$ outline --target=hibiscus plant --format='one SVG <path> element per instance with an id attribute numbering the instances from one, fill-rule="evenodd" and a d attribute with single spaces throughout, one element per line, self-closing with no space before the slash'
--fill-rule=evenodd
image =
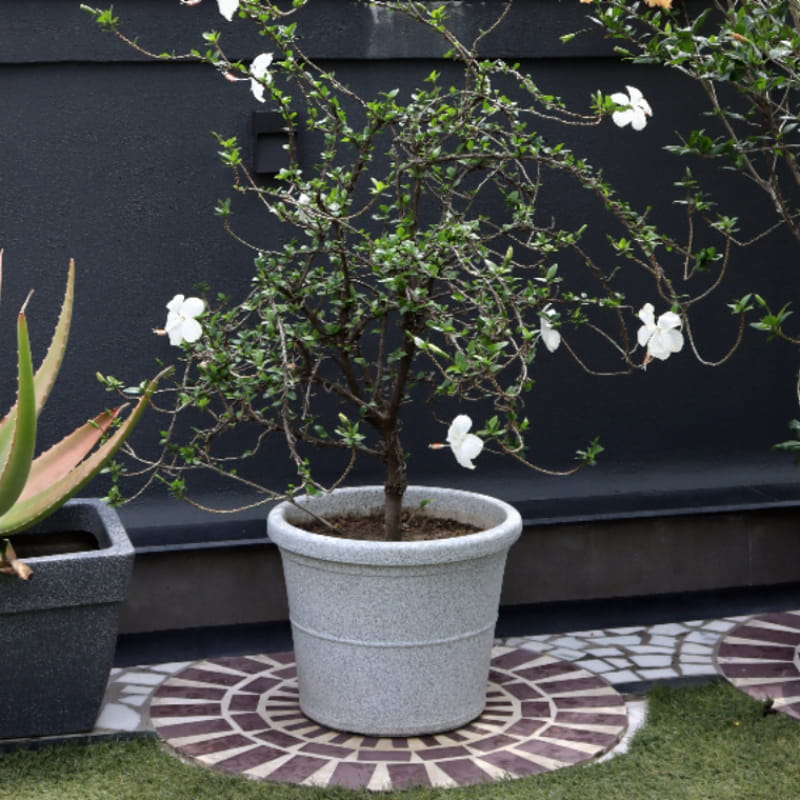
<path id="1" fill-rule="evenodd" d="M 798 90 L 800 86 L 800 7 L 795 0 L 717 0 L 701 4 L 675 3 L 670 0 L 648 1 L 649 10 L 621 0 L 581 0 L 592 4 L 590 19 L 614 40 L 618 52 L 631 63 L 653 64 L 670 69 L 693 82 L 707 102 L 703 127 L 678 131 L 675 143 L 666 148 L 688 162 L 683 183 L 692 188 L 688 201 L 703 214 L 714 207 L 723 210 L 729 199 L 712 195 L 699 177 L 701 167 L 712 165 L 741 177 L 743 189 L 753 189 L 765 198 L 774 216 L 767 224 L 737 233 L 733 241 L 742 246 L 785 231 L 800 244 L 800 139 Z M 770 337 L 800 344 L 800 335 L 786 330 L 792 311 L 785 297 L 771 302 L 760 294 L 751 293 L 737 302 L 737 308 L 757 311 L 758 319 L 750 324 Z M 800 454 L 800 421 L 789 423 L 795 439 L 775 446 Z"/>
<path id="2" fill-rule="evenodd" d="M 182 347 L 183 370 L 159 403 L 170 417 L 161 454 L 145 465 L 178 495 L 187 496 L 190 470 L 209 468 L 258 492 L 261 501 L 339 486 L 364 456 L 380 461 L 385 475 L 385 539 L 402 539 L 401 504 L 408 482 L 404 427 L 422 406 L 439 422 L 447 441 L 431 445 L 452 450 L 460 465 L 472 470 L 481 451 L 488 448 L 532 469 L 548 472 L 528 450 L 526 405 L 538 359 L 570 357 L 590 373 L 620 375 L 644 370 L 689 346 L 695 352 L 688 278 L 700 283 L 696 296 L 708 296 L 724 275 L 730 253 L 723 246 L 712 253 L 669 237 L 617 193 L 594 166 L 552 133 L 569 133 L 576 126 L 618 125 L 620 136 L 637 136 L 654 114 L 640 87 L 593 95 L 581 112 L 542 90 L 516 64 L 477 55 L 481 38 L 465 43 L 448 27 L 447 8 L 409 0 L 364 0 L 379 14 L 402 14 L 441 37 L 447 67 L 426 74 L 411 91 L 389 87 L 368 96 L 314 62 L 303 47 L 303 20 L 315 0 L 294 0 L 290 7 L 265 0 L 218 0 L 224 24 L 257 25 L 267 46 L 246 63 L 228 59 L 222 32 L 204 33 L 204 50 L 190 53 L 280 115 L 288 132 L 287 165 L 269 182 L 250 173 L 237 139 L 217 133 L 221 160 L 233 172 L 236 194 L 257 199 L 279 235 L 247 243 L 255 253 L 251 290 L 242 299 L 207 302 L 179 295 L 170 301 L 164 333 Z M 298 476 L 288 488 L 269 486 L 242 471 L 242 459 L 275 454 L 274 439 L 281 440 Z M 561 221 L 548 190 L 553 183 L 561 195 L 580 194 L 593 213 L 587 221 Z M 113 11 L 88 8 L 102 26 L 146 54 L 142 45 L 125 36 Z M 553 473 L 565 475 L 593 462 L 602 448 L 595 439 L 578 452 L 574 464 Z M 224 200 L 216 208 L 227 230 L 243 241 L 236 224 L 237 200 Z M 232 453 L 226 437 L 234 428 L 253 432 L 245 451 Z M 340 454 L 336 467 L 312 468 L 312 458 L 322 446 Z M 724 240 L 731 233 L 718 218 L 704 215 L 710 232 Z M 731 323 L 732 350 L 741 337 L 741 318 Z M 191 415 L 191 431 L 183 436 L 178 421 L 185 411 Z M 504 2 L 491 28 L 502 25 L 512 5 Z"/>

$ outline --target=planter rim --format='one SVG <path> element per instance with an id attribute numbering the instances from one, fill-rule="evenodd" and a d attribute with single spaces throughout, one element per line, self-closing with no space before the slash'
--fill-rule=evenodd
<path id="1" fill-rule="evenodd" d="M 365 565 L 382 565 L 433 564 L 478 558 L 507 548 L 519 537 L 522 527 L 521 515 L 513 506 L 494 497 L 474 492 L 440 487 L 409 486 L 404 499 L 405 506 L 413 506 L 425 500 L 431 501 L 421 513 L 431 516 L 446 516 L 487 528 L 478 532 L 448 539 L 394 542 L 353 540 L 313 533 L 294 526 L 291 519 L 301 513 L 287 500 L 271 509 L 267 519 L 268 537 L 282 550 L 308 557 L 340 562 Z M 300 505 L 307 503 L 319 507 L 315 513 L 357 513 L 381 507 L 384 490 L 382 486 L 357 486 L 337 489 L 329 494 L 299 497 L 296 501 Z"/>

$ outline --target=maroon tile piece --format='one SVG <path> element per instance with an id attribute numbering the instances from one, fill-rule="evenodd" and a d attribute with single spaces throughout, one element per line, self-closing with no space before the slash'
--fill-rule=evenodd
<path id="1" fill-rule="evenodd" d="M 580 667 L 572 663 L 558 661 L 556 662 L 537 665 L 527 668 L 514 670 L 516 675 L 527 680 L 538 681 L 549 677 L 574 673 L 583 671 Z"/>
<path id="2" fill-rule="evenodd" d="M 308 742 L 299 749 L 304 753 L 316 755 L 325 756 L 337 759 L 342 759 L 350 757 L 354 752 L 354 748 L 350 747 L 344 747 L 337 745 L 314 742 Z"/>
<path id="3" fill-rule="evenodd" d="M 305 740 L 277 730 L 269 730 L 252 734 L 254 738 L 269 744 L 271 744 L 286 750 L 300 744 Z"/>
<path id="4" fill-rule="evenodd" d="M 800 639 L 800 615 L 789 612 L 773 612 L 765 614 L 765 615 L 761 618 L 769 622 L 798 630 L 799 641 Z"/>
<path id="5" fill-rule="evenodd" d="M 260 714 L 254 713 L 238 713 L 231 715 L 231 721 L 237 725 L 241 730 L 250 732 L 253 731 L 262 731 L 267 729 L 271 726 L 268 721 L 263 718 Z"/>
<path id="6" fill-rule="evenodd" d="M 788 645 L 793 645 L 800 641 L 796 632 L 764 628 L 748 624 L 744 624 L 734 629 L 727 634 L 725 638 L 737 638 Z"/>
<path id="7" fill-rule="evenodd" d="M 578 678 L 555 680 L 549 681 L 541 686 L 546 687 L 547 692 L 552 695 L 578 691 L 587 691 L 607 687 L 607 684 L 600 678 L 593 676 L 587 676 Z"/>
<path id="8" fill-rule="evenodd" d="M 378 746 L 380 739 L 376 737 L 365 736 L 361 738 L 360 746 L 367 748 L 373 748 Z"/>
<path id="9" fill-rule="evenodd" d="M 536 701 L 523 701 L 521 704 L 521 712 L 524 717 L 533 718 L 551 718 L 553 709 L 548 700 L 538 700 Z"/>
<path id="10" fill-rule="evenodd" d="M 720 665 L 724 675 L 729 678 L 789 678 L 798 676 L 798 670 L 793 662 L 754 662 L 752 663 L 728 663 Z"/>
<path id="11" fill-rule="evenodd" d="M 310 724 L 314 724 L 306 717 L 302 715 L 294 715 L 289 719 L 296 719 L 299 721 L 289 723 L 284 721 L 281 726 L 287 730 L 291 730 L 293 731 L 307 728 Z M 270 715 L 272 720 L 284 720 L 288 717 L 279 717 L 273 714 L 274 715 Z"/>
<path id="12" fill-rule="evenodd" d="M 505 732 L 511 735 L 525 737 L 529 737 L 533 736 L 544 728 L 548 724 L 547 720 L 522 719 L 505 729 Z"/>
<path id="13" fill-rule="evenodd" d="M 470 756 L 470 750 L 461 745 L 434 747 L 418 751 L 417 754 L 420 758 L 426 761 Z"/>
<path id="14" fill-rule="evenodd" d="M 507 684 L 505 688 L 509 694 L 521 700 L 530 700 L 534 699 L 538 700 L 542 697 L 541 692 L 534 686 L 529 683 L 523 682 L 518 682 L 511 684 Z"/>
<path id="15" fill-rule="evenodd" d="M 585 707 L 620 707 L 621 711 L 620 713 L 624 713 L 624 705 L 617 693 L 610 690 L 608 694 L 599 695 L 554 697 L 552 701 L 558 709 L 571 709 Z"/>
<path id="16" fill-rule="evenodd" d="M 303 734 L 305 738 L 317 738 L 329 735 L 331 731 L 327 728 L 321 726 L 315 723 L 311 722 L 313 726 L 307 730 Z M 310 724 L 308 718 L 306 718 L 306 724 Z"/>
<path id="17" fill-rule="evenodd" d="M 418 787 L 431 787 L 430 779 L 424 765 L 420 764 L 389 764 L 387 768 L 392 785 L 394 789 L 408 789 Z"/>
<path id="18" fill-rule="evenodd" d="M 279 669 L 275 669 L 272 673 L 275 677 L 284 680 L 296 679 L 297 675 L 296 667 L 293 665 L 287 667 Z"/>
<path id="19" fill-rule="evenodd" d="M 219 733 L 232 730 L 228 721 L 220 716 L 212 719 L 166 725 L 157 725 L 157 731 L 158 735 L 165 739 L 174 739 L 211 733 Z"/>
<path id="20" fill-rule="evenodd" d="M 282 682 L 280 680 L 264 675 L 260 675 L 242 684 L 242 690 L 255 693 L 265 693 L 277 686 Z"/>
<path id="21" fill-rule="evenodd" d="M 471 744 L 472 749 L 485 753 L 494 750 L 504 749 L 516 744 L 518 739 L 505 734 L 498 734 L 496 735 L 487 737 L 476 741 Z"/>
<path id="22" fill-rule="evenodd" d="M 592 712 L 558 711 L 553 721 L 557 724 L 567 724 L 571 723 L 578 724 L 604 725 L 613 726 L 620 726 L 624 729 L 627 725 L 627 715 L 623 713 L 616 714 Z"/>
<path id="23" fill-rule="evenodd" d="M 233 686 L 241 682 L 244 676 L 220 671 L 213 671 L 210 669 L 194 667 L 189 667 L 179 673 L 179 677 L 183 679 L 206 683 L 216 686 Z"/>
<path id="24" fill-rule="evenodd" d="M 280 750 L 263 746 L 255 746 L 251 749 L 243 752 L 222 761 L 216 763 L 214 767 L 229 771 L 242 772 L 265 763 L 276 760 L 284 756 L 286 754 Z"/>
<path id="25" fill-rule="evenodd" d="M 800 696 L 800 680 L 791 680 L 760 684 L 752 684 L 740 688 L 748 694 L 756 699 L 774 699 Z"/>
<path id="26" fill-rule="evenodd" d="M 492 659 L 491 664 L 492 669 L 514 670 L 524 664 L 528 664 L 542 657 L 535 652 L 521 649 L 515 649 Z"/>
<path id="27" fill-rule="evenodd" d="M 225 666 L 235 669 L 247 674 L 266 673 L 271 672 L 272 667 L 264 662 L 245 656 L 243 657 L 227 657 L 224 662 Z"/>
<path id="28" fill-rule="evenodd" d="M 616 735 L 608 733 L 557 725 L 551 725 L 543 733 L 544 736 L 570 742 L 578 742 L 596 745 L 600 747 L 611 747 L 619 739 Z"/>
<path id="29" fill-rule="evenodd" d="M 533 754 L 559 761 L 565 764 L 575 764 L 581 761 L 589 759 L 590 755 L 582 751 L 567 747 L 556 743 L 544 741 L 540 739 L 533 739 L 517 745 L 516 749 Z"/>
<path id="30" fill-rule="evenodd" d="M 353 738 L 354 734 L 345 733 L 341 733 L 333 737 L 329 741 L 334 744 L 343 744 Z"/>
<path id="31" fill-rule="evenodd" d="M 197 687 L 178 685 L 173 685 L 166 683 L 155 692 L 155 697 L 164 698 L 199 699 L 218 700 L 225 696 L 227 690 L 222 688 L 217 688 L 208 686 L 202 687 Z"/>
<path id="32" fill-rule="evenodd" d="M 437 764 L 437 766 L 460 785 L 464 786 L 479 783 L 485 783 L 493 781 L 492 776 L 481 768 L 473 761 L 469 759 L 463 759 L 459 760 L 453 760 L 443 761 Z"/>
<path id="33" fill-rule="evenodd" d="M 757 659 L 790 661 L 794 660 L 795 647 L 782 644 L 767 643 L 757 644 L 743 644 L 729 643 L 723 641 L 718 648 L 717 657 L 724 658 Z M 800 644 L 800 635 L 797 640 Z"/>
<path id="34" fill-rule="evenodd" d="M 150 714 L 151 718 L 171 717 L 190 717 L 221 716 L 221 707 L 219 703 L 195 703 L 173 704 L 163 704 L 151 705 L 150 710 Z"/>
<path id="35" fill-rule="evenodd" d="M 231 696 L 227 706 L 229 711 L 234 712 L 255 711 L 258 707 L 260 700 L 260 696 L 256 694 L 244 693 L 237 692 Z"/>
<path id="36" fill-rule="evenodd" d="M 251 739 L 236 733 L 228 736 L 220 737 L 199 742 L 181 745 L 180 752 L 193 756 L 199 756 L 245 746 L 254 744 Z"/>
<path id="37" fill-rule="evenodd" d="M 516 678 L 513 674 L 492 669 L 490 669 L 488 679 L 490 685 L 502 686 L 506 683 L 516 680 Z"/>
<path id="38" fill-rule="evenodd" d="M 376 768 L 375 764 L 360 764 L 349 762 L 342 762 L 336 766 L 331 777 L 330 785 L 339 786 L 349 789 L 359 789 L 367 786 Z"/>
<path id="39" fill-rule="evenodd" d="M 308 756 L 297 755 L 292 758 L 282 765 L 277 768 L 266 776 L 269 780 L 280 782 L 300 783 L 304 780 L 327 764 L 327 760 Z"/>
<path id="40" fill-rule="evenodd" d="M 358 749 L 356 757 L 358 761 L 409 761 L 411 757 L 410 751 L 398 751 L 375 749 Z"/>
<path id="41" fill-rule="evenodd" d="M 502 750 L 481 756 L 482 760 L 516 777 L 524 777 L 539 774 L 548 771 L 546 767 L 531 760 L 509 751 L 505 750 Z"/>

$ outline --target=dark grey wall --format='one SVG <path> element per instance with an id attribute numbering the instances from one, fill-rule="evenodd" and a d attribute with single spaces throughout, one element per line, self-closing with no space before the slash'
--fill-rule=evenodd
<path id="1" fill-rule="evenodd" d="M 38 290 L 28 313 L 40 354 L 54 322 L 69 256 L 78 262 L 78 292 L 72 339 L 62 376 L 43 420 L 43 440 L 49 441 L 108 401 L 92 377 L 97 369 L 132 382 L 155 372 L 157 358 L 169 361 L 175 353 L 150 331 L 164 322 L 164 302 L 202 280 L 236 296 L 245 290 L 250 274 L 250 253 L 227 237 L 212 211 L 216 200 L 229 195 L 228 173 L 219 165 L 210 131 L 240 136 L 250 158 L 250 114 L 261 109 L 244 84 L 232 85 L 207 68 L 189 63 L 168 64 L 146 61 L 98 29 L 74 0 L 5 0 L 0 6 L 0 95 L 4 111 L 0 131 L 0 245 L 6 252 L 0 325 L 9 343 L 0 357 L 5 380 L 0 399 L 12 401 L 13 316 L 29 287 Z M 701 366 L 687 351 L 630 378 L 589 378 L 562 352 L 537 361 L 538 390 L 530 402 L 535 459 L 555 467 L 569 465 L 570 454 L 598 434 L 607 448 L 599 467 L 570 479 L 551 479 L 517 471 L 485 454 L 475 474 L 459 471 L 450 460 L 425 448 L 442 433 L 431 421 L 413 420 L 411 480 L 460 484 L 498 493 L 523 504 L 539 499 L 579 497 L 602 498 L 703 488 L 727 489 L 764 484 L 786 484 L 782 497 L 792 497 L 797 476 L 788 457 L 770 454 L 769 445 L 786 437 L 786 421 L 795 415 L 796 350 L 751 333 L 737 358 L 718 370 Z M 656 110 L 652 123 L 640 134 L 610 124 L 577 133 L 574 148 L 603 159 L 608 178 L 621 184 L 638 205 L 653 204 L 656 217 L 680 223 L 668 196 L 680 165 L 660 147 L 674 141 L 674 130 L 697 123 L 702 105 L 697 89 L 658 69 L 617 64 L 597 35 L 562 46 L 557 34 L 582 27 L 585 7 L 555 0 L 520 0 L 509 26 L 486 41 L 487 54 L 523 58 L 541 87 L 583 104 L 595 88 L 612 93 L 631 83 L 642 89 Z M 353 83 L 385 90 L 431 70 L 440 45 L 345 0 L 314 0 L 307 49 Z M 708 358 L 720 357 L 735 334 L 724 304 L 743 292 L 757 289 L 777 305 L 797 295 L 798 272 L 794 244 L 777 235 L 735 256 L 730 286 L 698 308 L 700 347 Z M 114 7 L 128 31 L 156 51 L 199 47 L 201 31 L 214 27 L 227 33 L 231 55 L 247 57 L 262 49 L 261 41 L 241 24 L 226 24 L 211 0 L 191 9 L 173 0 L 118 0 Z M 722 196 L 755 230 L 757 218 L 770 219 L 762 199 L 743 196 L 741 181 L 729 179 Z M 582 221 L 592 209 L 572 191 L 552 191 L 547 200 L 555 212 Z M 236 221 L 245 235 L 269 242 L 267 219 L 240 205 Z M 469 30 L 494 2 L 452 4 L 457 23 Z M 142 531 L 159 524 L 146 501 L 126 513 Z M 136 443 L 155 440 L 159 423 L 151 417 L 137 431 Z"/>

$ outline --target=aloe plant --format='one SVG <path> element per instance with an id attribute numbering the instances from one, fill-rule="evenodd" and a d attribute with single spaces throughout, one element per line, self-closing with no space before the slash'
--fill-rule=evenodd
<path id="1" fill-rule="evenodd" d="M 130 414 L 121 423 L 117 422 L 126 405 L 104 411 L 86 422 L 49 449 L 35 457 L 37 420 L 55 382 L 65 353 L 73 309 L 75 274 L 74 260 L 70 260 L 66 288 L 58 321 L 48 350 L 38 369 L 34 372 L 25 311 L 30 295 L 17 316 L 18 390 L 16 403 L 0 423 L 0 534 L 0 571 L 26 579 L 31 575 L 31 569 L 17 558 L 8 536 L 29 527 L 52 513 L 82 489 L 110 460 L 139 420 L 156 385 L 158 376 L 148 385 Z M 0 251 L 0 270 L 2 266 L 2 251 Z M 104 439 L 114 425 L 116 429 Z"/>

